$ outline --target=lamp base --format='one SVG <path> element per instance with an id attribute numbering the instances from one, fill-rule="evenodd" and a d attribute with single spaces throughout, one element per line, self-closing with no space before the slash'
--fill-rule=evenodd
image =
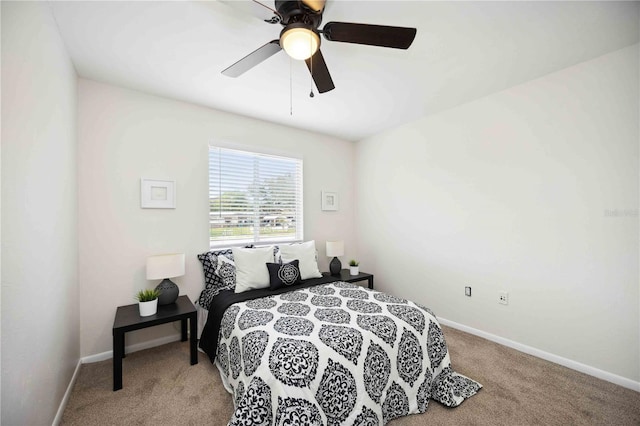
<path id="1" fill-rule="evenodd" d="M 158 299 L 158 305 L 166 305 L 174 303 L 178 297 L 179 293 L 179 289 L 177 285 L 167 278 L 162 281 L 157 287 L 156 285 L 156 290 L 160 291 L 160 295 Z"/>
<path id="2" fill-rule="evenodd" d="M 340 275 L 340 274 L 342 267 L 340 260 L 336 257 L 334 257 L 330 263 L 329 267 L 331 275 Z"/>

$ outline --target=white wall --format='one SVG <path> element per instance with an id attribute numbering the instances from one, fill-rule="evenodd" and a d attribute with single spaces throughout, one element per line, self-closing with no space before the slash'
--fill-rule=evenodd
<path id="1" fill-rule="evenodd" d="M 79 359 L 79 307 L 77 265 L 77 206 L 76 131 L 77 79 L 47 4 L 43 2 L 1 2 L 2 9 L 2 240 L 2 284 L 2 425 L 36 425 L 51 424 Z"/>
<path id="2" fill-rule="evenodd" d="M 208 144 L 220 140 L 277 153 L 301 155 L 304 161 L 304 232 L 306 240 L 316 239 L 321 270 L 329 270 L 324 244 L 328 239 L 344 239 L 346 253 L 343 260 L 355 255 L 353 177 L 354 145 L 349 142 L 136 92 L 87 80 L 79 79 L 79 86 L 79 266 L 81 313 L 81 352 L 84 357 L 111 350 L 113 317 L 117 306 L 135 303 L 133 296 L 138 289 L 154 287 L 157 283 L 145 279 L 145 262 L 148 255 L 177 251 L 187 253 L 186 275 L 175 279 L 181 291 L 195 301 L 203 287 L 202 268 L 195 255 L 208 250 Z M 177 180 L 177 208 L 173 210 L 140 209 L 140 177 Z M 138 343 L 178 333 L 171 325 L 127 333 L 127 345 Z M 337 212 L 321 212 L 320 195 L 322 190 L 338 191 L 341 209 Z"/>
<path id="3" fill-rule="evenodd" d="M 638 382 L 640 378 L 639 255 L 638 228 L 639 119 L 638 44 L 430 117 L 419 120 L 356 144 L 357 236 L 362 269 L 376 273 L 376 288 L 411 298 L 433 308 L 440 317 Z M 499 290 L 509 291 L 508 306 L 497 304 Z M 464 296 L 464 286 L 472 286 L 472 298 Z"/>

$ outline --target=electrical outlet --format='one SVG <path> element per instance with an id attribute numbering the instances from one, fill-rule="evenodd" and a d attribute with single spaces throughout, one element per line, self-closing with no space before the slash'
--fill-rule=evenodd
<path id="1" fill-rule="evenodd" d="M 465 289 L 465 295 L 469 297 L 471 297 L 471 288 L 470 286 L 466 286 Z"/>
<path id="2" fill-rule="evenodd" d="M 498 298 L 498 303 L 506 305 L 508 305 L 508 292 L 506 292 L 502 291 L 498 293 L 499 299 Z"/>

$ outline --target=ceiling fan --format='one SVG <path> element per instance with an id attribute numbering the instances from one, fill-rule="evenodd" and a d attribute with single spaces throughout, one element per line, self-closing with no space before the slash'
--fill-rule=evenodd
<path id="1" fill-rule="evenodd" d="M 284 49 L 293 59 L 304 60 L 319 92 L 324 93 L 334 89 L 334 84 L 320 49 L 320 33 L 329 41 L 333 41 L 402 49 L 407 49 L 412 43 L 416 34 L 416 29 L 412 28 L 354 23 L 338 22 L 329 22 L 320 29 L 325 4 L 325 0 L 301 0 L 289 1 L 275 0 L 275 10 L 260 1 L 253 0 L 252 3 L 244 3 L 253 7 L 251 12 L 270 24 L 280 24 L 284 27 L 280 33 L 280 37 L 265 44 L 221 72 L 228 77 L 237 77 Z M 238 8 L 242 2 L 231 1 L 222 1 Z"/>

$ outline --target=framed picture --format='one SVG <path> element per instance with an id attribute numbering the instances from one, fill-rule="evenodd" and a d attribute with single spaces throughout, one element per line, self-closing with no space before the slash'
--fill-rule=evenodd
<path id="1" fill-rule="evenodd" d="M 141 178 L 141 208 L 175 208 L 176 204 L 175 181 L 149 179 Z"/>
<path id="2" fill-rule="evenodd" d="M 321 205 L 323 211 L 338 211 L 338 195 L 336 192 L 322 191 L 322 200 Z"/>

